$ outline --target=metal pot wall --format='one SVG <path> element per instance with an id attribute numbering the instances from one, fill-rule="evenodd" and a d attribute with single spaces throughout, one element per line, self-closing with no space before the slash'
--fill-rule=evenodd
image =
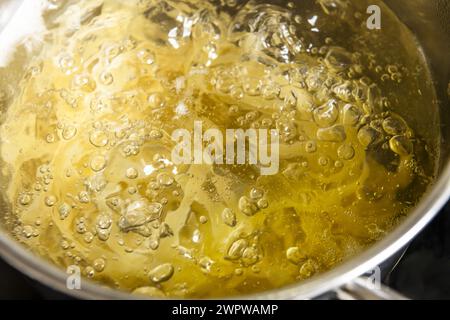
<path id="1" fill-rule="evenodd" d="M 329 271 L 306 281 L 286 287 L 266 292 L 238 297 L 246 299 L 298 299 L 313 298 L 326 292 L 335 290 L 341 298 L 402 298 L 391 291 L 382 289 L 374 292 L 367 288 L 359 276 L 392 257 L 408 244 L 439 211 L 450 197 L 450 108 L 449 98 L 450 92 L 450 2 L 446 0 L 386 0 L 385 2 L 414 33 L 422 47 L 430 65 L 439 101 L 441 140 L 441 154 L 438 178 L 418 205 L 402 223 L 382 240 L 367 250 Z M 66 286 L 67 273 L 35 256 L 8 236 L 6 232 L 0 232 L 0 255 L 13 266 L 27 275 L 51 288 L 79 298 L 107 299 L 132 298 L 129 294 L 106 288 L 83 280 L 82 290 L 68 290 Z M 7 27 L 12 16 L 20 6 L 29 6 L 34 0 L 16 1 L 0 1 L 0 33 Z M 421 110 L 417 110 L 417 121 L 427 122 L 429 112 L 438 112 L 438 110 L 430 110 L 426 105 Z"/>

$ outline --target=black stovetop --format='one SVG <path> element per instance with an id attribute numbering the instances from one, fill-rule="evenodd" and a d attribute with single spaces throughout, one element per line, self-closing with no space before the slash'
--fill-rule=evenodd
<path id="1" fill-rule="evenodd" d="M 408 297 L 416 299 L 450 299 L 450 201 L 441 212 L 418 236 L 410 245 L 403 257 L 386 281 L 388 285 L 394 288 Z M 67 298 L 60 294 L 44 288 L 12 268 L 0 259 L 0 299 L 63 299 Z"/>

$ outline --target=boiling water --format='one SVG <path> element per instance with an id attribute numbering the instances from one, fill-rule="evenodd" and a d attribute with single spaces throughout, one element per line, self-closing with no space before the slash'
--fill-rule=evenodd
<path id="1" fill-rule="evenodd" d="M 275 288 L 308 278 L 329 269 L 380 239 L 410 210 L 433 178 L 436 139 L 423 139 L 414 126 L 412 110 L 431 105 L 433 95 L 424 61 L 411 35 L 382 4 L 382 30 L 368 30 L 365 1 L 330 0 L 289 2 L 235 1 L 52 1 L 43 16 L 48 30 L 39 41 L 40 51 L 27 63 L 25 75 L 14 89 L 3 84 L 2 102 L 1 149 L 4 198 L 10 207 L 4 219 L 16 238 L 38 254 L 63 268 L 78 265 L 84 276 L 116 288 L 152 296 L 207 297 L 244 294 Z M 192 129 L 194 121 L 202 121 L 204 128 L 263 128 L 280 130 L 280 169 L 277 175 L 261 176 L 256 165 L 176 165 L 171 161 L 172 131 L 181 128 Z"/>

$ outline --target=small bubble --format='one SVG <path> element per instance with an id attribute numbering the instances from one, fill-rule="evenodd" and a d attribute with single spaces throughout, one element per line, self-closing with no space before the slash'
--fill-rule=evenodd
<path id="1" fill-rule="evenodd" d="M 158 183 L 163 186 L 169 186 L 173 184 L 175 179 L 166 173 L 162 173 L 158 175 L 157 178 Z"/>
<path id="2" fill-rule="evenodd" d="M 242 255 L 244 251 L 248 246 L 248 241 L 244 239 L 238 239 L 232 243 L 227 252 L 227 259 L 232 260 L 236 260 L 242 257 Z"/>
<path id="3" fill-rule="evenodd" d="M 31 203 L 32 199 L 31 195 L 27 193 L 24 193 L 19 195 L 19 202 L 20 204 L 25 206 Z"/>
<path id="4" fill-rule="evenodd" d="M 86 191 L 81 191 L 78 195 L 78 200 L 82 203 L 89 203 L 90 201 L 89 193 Z"/>
<path id="5" fill-rule="evenodd" d="M 66 203 L 64 203 L 59 206 L 58 210 L 61 220 L 63 220 L 67 218 L 70 213 L 72 209 L 72 207 Z"/>
<path id="6" fill-rule="evenodd" d="M 200 216 L 199 221 L 201 224 L 204 224 L 208 222 L 208 218 L 205 216 Z"/>
<path id="7" fill-rule="evenodd" d="M 57 200 L 55 196 L 47 196 L 45 199 L 45 204 L 49 207 L 51 207 L 55 205 Z"/>
<path id="8" fill-rule="evenodd" d="M 76 134 L 77 133 L 77 129 L 76 127 L 71 125 L 68 125 L 64 127 L 61 136 L 62 134 L 63 139 L 68 140 L 72 139 Z"/>
<path id="9" fill-rule="evenodd" d="M 391 117 L 387 117 L 383 122 L 382 125 L 383 129 L 387 134 L 392 135 L 399 135 L 403 134 L 406 130 L 406 126 L 402 120 L 395 118 Z"/>
<path id="10" fill-rule="evenodd" d="M 102 72 L 99 78 L 101 83 L 105 85 L 111 85 L 114 81 L 113 75 L 111 73 L 107 72 Z"/>
<path id="11" fill-rule="evenodd" d="M 257 204 L 258 208 L 263 209 L 267 208 L 268 206 L 268 201 L 266 199 L 262 198 L 263 199 L 259 199 L 257 202 Z"/>
<path id="12" fill-rule="evenodd" d="M 93 278 L 95 274 L 95 271 L 93 267 L 89 266 L 84 269 L 84 274 L 89 278 Z"/>
<path id="13" fill-rule="evenodd" d="M 27 238 L 31 238 L 34 234 L 34 228 L 31 226 L 27 225 L 23 227 L 22 234 Z"/>
<path id="14" fill-rule="evenodd" d="M 413 145 L 411 141 L 407 138 L 405 136 L 401 136 L 397 135 L 397 136 L 392 137 L 389 142 L 390 149 L 394 152 L 400 155 L 406 156 L 412 153 L 413 151 Z"/>
<path id="15" fill-rule="evenodd" d="M 126 177 L 130 179 L 136 179 L 138 176 L 138 171 L 134 168 L 131 167 L 126 170 Z"/>
<path id="16" fill-rule="evenodd" d="M 164 107 L 165 103 L 164 98 L 158 93 L 153 93 L 149 95 L 147 99 L 148 102 L 150 107 L 154 109 Z"/>
<path id="17" fill-rule="evenodd" d="M 96 155 L 91 159 L 90 166 L 93 171 L 98 172 L 102 170 L 106 167 L 106 160 L 104 156 L 102 155 Z"/>
<path id="18" fill-rule="evenodd" d="M 338 157 L 345 160 L 350 160 L 354 157 L 355 153 L 355 151 L 353 147 L 351 145 L 347 144 L 342 144 L 338 149 L 337 154 L 338 152 Z"/>
<path id="19" fill-rule="evenodd" d="M 226 208 L 222 211 L 222 215 L 221 215 L 223 222 L 227 225 L 231 227 L 233 227 L 236 225 L 237 221 L 236 222 L 236 217 L 232 209 L 228 208 Z"/>
<path id="20" fill-rule="evenodd" d="M 329 159 L 327 157 L 323 156 L 319 158 L 318 161 L 319 165 L 322 166 L 327 166 L 329 163 Z"/>
<path id="21" fill-rule="evenodd" d="M 329 127 L 335 123 L 338 117 L 339 113 L 337 102 L 334 100 L 330 100 L 325 104 L 315 109 L 313 115 L 314 113 L 314 120 L 319 127 L 323 127 L 324 128 Z"/>
<path id="22" fill-rule="evenodd" d="M 109 141 L 108 138 L 107 134 L 103 131 L 99 130 L 95 130 L 91 132 L 89 139 L 92 145 L 96 146 L 97 147 L 103 147 L 107 145 Z"/>
<path id="23" fill-rule="evenodd" d="M 172 264 L 168 263 L 166 263 L 158 266 L 153 269 L 149 272 L 149 277 L 152 282 L 156 283 L 160 283 L 168 280 L 172 277 L 174 273 L 174 269 Z"/>
<path id="24" fill-rule="evenodd" d="M 66 240 L 62 240 L 60 244 L 62 249 L 65 250 L 69 249 L 70 247 L 70 245 L 68 241 Z"/>
<path id="25" fill-rule="evenodd" d="M 306 141 L 305 147 L 305 151 L 308 153 L 313 153 L 317 151 L 317 146 L 315 141 L 308 141 L 307 143 Z"/>
<path id="26" fill-rule="evenodd" d="M 250 191 L 250 198 L 255 200 L 258 199 L 262 198 L 264 194 L 264 191 L 262 189 L 256 188 L 252 188 Z"/>
<path id="27" fill-rule="evenodd" d="M 155 56 L 154 55 L 150 50 L 146 49 L 142 49 L 138 51 L 137 56 L 141 62 L 148 65 L 152 65 L 153 64 L 155 60 Z"/>
<path id="28" fill-rule="evenodd" d="M 96 259 L 95 259 L 93 263 L 93 268 L 98 272 L 102 272 L 104 269 L 106 264 L 104 259 L 100 258 Z"/>
<path id="29" fill-rule="evenodd" d="M 55 136 L 52 134 L 47 134 L 46 139 L 47 143 L 51 143 L 55 142 Z"/>
<path id="30" fill-rule="evenodd" d="M 301 251 L 298 247 L 290 247 L 290 248 L 286 250 L 286 257 L 289 261 L 290 262 L 296 265 L 306 259 L 306 257 Z"/>
<path id="31" fill-rule="evenodd" d="M 156 129 L 154 129 L 150 131 L 150 137 L 153 139 L 158 139 L 162 138 L 163 135 L 161 131 Z"/>
<path id="32" fill-rule="evenodd" d="M 240 211 L 245 214 L 249 216 L 251 216 L 255 214 L 258 210 L 257 206 L 247 197 L 246 196 L 242 196 L 239 200 L 238 205 Z"/>
<path id="33" fill-rule="evenodd" d="M 86 243 L 91 243 L 93 241 L 94 237 L 93 233 L 91 232 L 86 232 L 83 238 Z"/>

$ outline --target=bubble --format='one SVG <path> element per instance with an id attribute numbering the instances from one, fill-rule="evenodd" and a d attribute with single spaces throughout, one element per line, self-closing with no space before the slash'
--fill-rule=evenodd
<path id="1" fill-rule="evenodd" d="M 31 238 L 34 234 L 35 231 L 33 227 L 28 225 L 25 225 L 22 230 L 22 234 L 27 238 Z"/>
<path id="2" fill-rule="evenodd" d="M 173 232 L 169 225 L 166 223 L 162 223 L 160 229 L 160 237 L 163 238 L 168 237 L 173 235 Z"/>
<path id="3" fill-rule="evenodd" d="M 253 201 L 251 201 L 248 197 L 244 196 L 243 196 L 239 199 L 238 206 L 240 211 L 245 214 L 249 216 L 251 216 L 255 214 L 258 210 L 257 206 L 255 205 Z"/>
<path id="4" fill-rule="evenodd" d="M 65 73 L 71 70 L 75 66 L 75 62 L 73 58 L 69 55 L 64 55 L 59 59 L 58 64 L 62 72 L 63 71 Z"/>
<path id="5" fill-rule="evenodd" d="M 92 80 L 90 76 L 85 74 L 80 74 L 82 75 L 76 75 L 74 78 L 73 83 L 75 87 L 77 87 L 82 90 L 89 92 L 95 90 L 96 86 L 95 82 Z"/>
<path id="6" fill-rule="evenodd" d="M 350 160 L 354 157 L 355 153 L 355 151 L 353 147 L 349 144 L 342 144 L 338 149 L 337 154 L 338 152 L 338 157 L 344 160 Z"/>
<path id="7" fill-rule="evenodd" d="M 321 156 L 318 160 L 318 164 L 321 166 L 327 166 L 329 163 L 329 158 L 325 156 Z"/>
<path id="8" fill-rule="evenodd" d="M 397 154 L 404 156 L 406 156 L 412 153 L 413 151 L 413 145 L 411 141 L 407 138 L 404 136 L 397 135 L 397 136 L 392 137 L 389 142 L 390 149 Z"/>
<path id="9" fill-rule="evenodd" d="M 128 193 L 132 195 L 137 193 L 138 189 L 137 191 L 137 188 L 133 187 L 129 187 L 128 189 Z"/>
<path id="10" fill-rule="evenodd" d="M 264 85 L 263 87 L 262 85 L 261 91 L 263 98 L 267 100 L 271 100 L 275 99 L 278 94 L 279 90 L 276 86 L 272 85 Z"/>
<path id="11" fill-rule="evenodd" d="M 62 134 L 61 134 L 63 139 L 65 140 L 69 140 L 73 138 L 74 138 L 77 133 L 77 128 L 74 126 L 70 125 L 66 125 L 63 129 Z"/>
<path id="12" fill-rule="evenodd" d="M 263 209 L 267 208 L 268 206 L 268 201 L 266 199 L 262 198 L 263 199 L 259 199 L 257 202 L 257 204 L 258 208 Z"/>
<path id="13" fill-rule="evenodd" d="M 158 93 L 152 93 L 148 96 L 147 100 L 149 104 L 150 107 L 154 109 L 164 107 L 165 103 L 164 98 L 160 96 L 162 95 Z"/>
<path id="14" fill-rule="evenodd" d="M 313 153 L 317 151 L 317 145 L 315 141 L 308 141 L 307 143 L 306 141 L 305 147 L 305 151 L 308 153 Z"/>
<path id="15" fill-rule="evenodd" d="M 395 118 L 391 117 L 387 117 L 383 122 L 382 125 L 383 129 L 387 134 L 392 135 L 400 135 L 404 134 L 406 130 L 406 126 L 402 120 Z"/>
<path id="16" fill-rule="evenodd" d="M 93 241 L 94 237 L 93 233 L 91 232 L 86 232 L 83 238 L 86 243 L 91 243 Z"/>
<path id="17" fill-rule="evenodd" d="M 104 269 L 106 264 L 104 259 L 100 258 L 96 259 L 95 259 L 93 263 L 93 268 L 98 272 L 102 272 Z"/>
<path id="18" fill-rule="evenodd" d="M 72 208 L 69 204 L 65 203 L 63 203 L 59 206 L 58 210 L 60 217 L 61 221 L 62 220 L 66 219 L 69 215 L 72 209 Z"/>
<path id="19" fill-rule="evenodd" d="M 106 214 L 101 214 L 97 217 L 97 221 L 96 225 L 101 229 L 106 229 L 110 228 L 112 224 L 112 220 L 110 216 Z"/>
<path id="20" fill-rule="evenodd" d="M 288 260 L 290 262 L 296 265 L 298 265 L 298 264 L 306 259 L 306 257 L 301 251 L 298 247 L 291 247 L 286 250 L 286 257 Z"/>
<path id="21" fill-rule="evenodd" d="M 236 225 L 237 221 L 236 222 L 236 217 L 232 209 L 228 208 L 226 208 L 222 211 L 222 215 L 221 215 L 223 222 L 227 225 L 231 227 L 233 227 Z"/>
<path id="22" fill-rule="evenodd" d="M 161 139 L 163 136 L 162 132 L 159 130 L 155 129 L 150 131 L 150 138 L 155 139 Z"/>
<path id="23" fill-rule="evenodd" d="M 208 257 L 203 257 L 199 260 L 199 264 L 200 266 L 202 271 L 206 273 L 209 273 L 211 270 L 211 266 L 213 265 L 214 261 Z"/>
<path id="24" fill-rule="evenodd" d="M 253 265 L 258 262 L 259 258 L 259 254 L 258 250 L 254 247 L 248 246 L 250 247 L 247 247 L 243 250 L 241 260 L 243 264 L 247 267 Z"/>
<path id="25" fill-rule="evenodd" d="M 118 225 L 122 230 L 126 231 L 136 227 L 141 226 L 151 221 L 153 221 L 159 218 L 162 210 L 162 205 L 156 202 L 152 203 L 149 203 L 143 199 L 141 200 L 137 200 L 132 202 L 127 206 L 123 216 L 120 217 Z"/>
<path id="26" fill-rule="evenodd" d="M 83 216 L 82 218 L 78 219 L 75 220 L 76 224 L 76 230 L 79 234 L 83 234 L 87 232 L 87 227 L 86 229 L 85 220 Z"/>
<path id="27" fill-rule="evenodd" d="M 116 44 L 114 44 L 105 48 L 105 57 L 110 61 L 117 57 L 118 56 L 122 53 L 122 50 L 120 46 Z"/>
<path id="28" fill-rule="evenodd" d="M 136 289 L 132 292 L 134 294 L 146 296 L 163 298 L 164 297 L 166 296 L 164 292 L 162 290 L 155 287 L 148 286 L 146 287 L 140 287 Z"/>
<path id="29" fill-rule="evenodd" d="M 317 131 L 317 139 L 321 141 L 337 142 L 341 142 L 345 140 L 346 139 L 346 135 L 344 127 L 341 125 L 334 125 L 334 126 L 327 128 L 322 128 Z"/>
<path id="30" fill-rule="evenodd" d="M 365 126 L 359 130 L 357 135 L 358 139 L 362 146 L 367 147 L 373 143 L 375 141 L 376 141 L 379 135 L 378 131 L 368 126 Z"/>
<path id="31" fill-rule="evenodd" d="M 199 221 L 201 224 L 204 224 L 208 222 L 208 218 L 205 216 L 200 216 Z"/>
<path id="32" fill-rule="evenodd" d="M 333 87 L 333 91 L 336 96 L 341 100 L 345 102 L 350 102 L 352 99 L 353 95 L 353 91 L 351 85 L 352 84 L 348 81 L 345 81 L 345 82 L 339 85 Z"/>
<path id="33" fill-rule="evenodd" d="M 32 199 L 31 195 L 27 193 L 24 193 L 20 194 L 18 199 L 20 204 L 24 206 L 29 205 L 31 203 Z"/>
<path id="34" fill-rule="evenodd" d="M 66 240 L 62 240 L 60 244 L 62 249 L 65 250 L 69 249 L 70 247 L 70 245 L 68 241 Z"/>
<path id="35" fill-rule="evenodd" d="M 346 104 L 343 108 L 343 120 L 342 120 L 344 125 L 356 126 L 358 123 L 363 114 L 362 113 L 358 108 L 351 104 Z"/>
<path id="36" fill-rule="evenodd" d="M 55 136 L 52 134 L 48 134 L 46 137 L 46 139 L 47 143 L 51 143 L 55 142 Z"/>
<path id="37" fill-rule="evenodd" d="M 126 177 L 129 179 L 136 179 L 138 176 L 138 171 L 134 168 L 131 167 L 126 170 Z"/>
<path id="38" fill-rule="evenodd" d="M 156 267 L 149 272 L 149 277 L 151 281 L 155 283 L 159 283 L 164 282 L 168 280 L 173 276 L 174 272 L 174 268 L 172 264 L 168 263 L 164 263 Z"/>
<path id="39" fill-rule="evenodd" d="M 344 49 L 340 47 L 331 47 L 326 56 L 324 62 L 325 60 L 326 65 L 332 70 L 336 72 L 345 70 L 351 66 L 352 64 L 352 58 L 351 54 Z"/>
<path id="40" fill-rule="evenodd" d="M 309 259 L 305 262 L 304 262 L 300 268 L 299 272 L 301 276 L 305 277 L 303 278 L 308 278 L 312 276 L 316 271 L 317 267 L 313 260 Z"/>
<path id="41" fill-rule="evenodd" d="M 84 269 L 84 274 L 89 278 L 93 278 L 95 275 L 95 271 L 93 267 L 89 266 Z"/>
<path id="42" fill-rule="evenodd" d="M 90 166 L 93 171 L 98 172 L 102 170 L 106 167 L 106 160 L 104 156 L 102 155 L 96 155 L 91 159 Z"/>
<path id="43" fill-rule="evenodd" d="M 252 188 L 250 191 L 250 198 L 254 200 L 262 198 L 264 195 L 264 191 L 262 189 L 256 188 Z"/>
<path id="44" fill-rule="evenodd" d="M 104 131 L 100 130 L 95 130 L 90 133 L 89 140 L 91 143 L 93 145 L 97 147 L 103 147 L 107 145 L 109 141 L 108 138 L 107 134 Z"/>
<path id="45" fill-rule="evenodd" d="M 79 192 L 78 196 L 78 200 L 82 203 L 89 203 L 90 201 L 89 193 L 86 191 L 82 191 L 80 192 Z"/>
<path id="46" fill-rule="evenodd" d="M 161 173 L 157 176 L 157 180 L 160 185 L 165 186 L 171 186 L 174 182 L 174 178 L 169 175 L 170 174 L 165 173 Z"/>
<path id="47" fill-rule="evenodd" d="M 97 232 L 97 236 L 99 240 L 103 241 L 107 241 L 109 239 L 110 235 L 110 229 L 98 229 Z"/>
<path id="48" fill-rule="evenodd" d="M 107 72 L 102 72 L 100 75 L 99 79 L 102 84 L 105 85 L 111 85 L 114 81 L 113 75 L 111 73 Z"/>
<path id="49" fill-rule="evenodd" d="M 239 100 L 243 98 L 244 96 L 244 92 L 242 88 L 237 86 L 234 86 L 234 85 L 230 87 L 230 96 L 234 98 Z"/>
<path id="50" fill-rule="evenodd" d="M 345 165 L 344 164 L 342 161 L 338 160 L 336 160 L 334 164 L 335 168 L 341 168 Z"/>
<path id="51" fill-rule="evenodd" d="M 45 199 L 45 204 L 49 207 L 51 207 L 55 205 L 57 201 L 57 200 L 55 196 L 47 196 Z"/>
<path id="52" fill-rule="evenodd" d="M 137 56 L 141 62 L 148 65 L 152 65 L 154 63 L 155 59 L 155 55 L 148 49 L 142 49 L 138 51 Z"/>
<path id="53" fill-rule="evenodd" d="M 337 102 L 334 100 L 329 100 L 327 103 L 321 106 L 314 110 L 313 117 L 314 115 L 314 120 L 319 127 L 329 127 L 335 123 L 338 117 L 339 113 Z"/>
<path id="54" fill-rule="evenodd" d="M 244 239 L 238 239 L 232 243 L 227 252 L 227 254 L 226 258 L 230 260 L 236 260 L 242 257 L 242 255 L 244 251 L 248 246 L 248 241 Z"/>

